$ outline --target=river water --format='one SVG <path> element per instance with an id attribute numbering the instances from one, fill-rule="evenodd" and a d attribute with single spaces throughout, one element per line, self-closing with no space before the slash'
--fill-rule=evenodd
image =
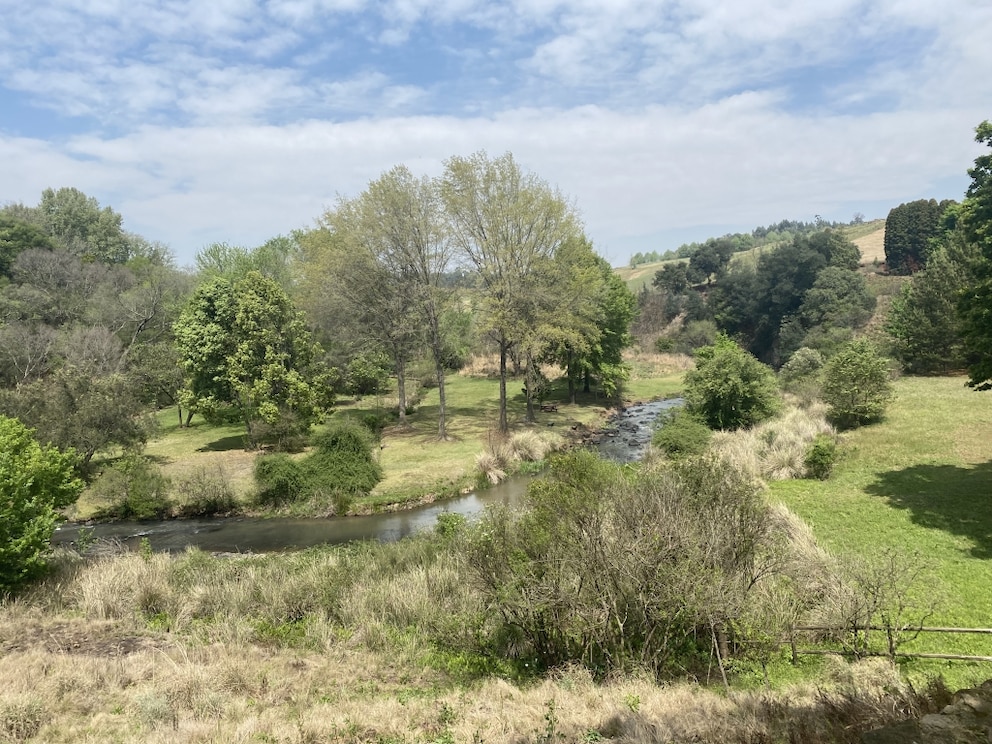
<path id="1" fill-rule="evenodd" d="M 54 545 L 72 543 L 79 539 L 81 530 L 85 530 L 94 538 L 118 541 L 133 548 L 144 538 L 154 551 L 181 551 L 191 546 L 210 552 L 266 552 L 301 549 L 322 544 L 338 544 L 362 540 L 394 541 L 434 527 L 440 514 L 449 513 L 476 518 L 490 505 L 500 504 L 512 506 L 520 503 L 533 476 L 515 476 L 493 487 L 435 503 L 397 512 L 365 516 L 319 519 L 258 518 L 220 518 L 108 523 L 90 527 L 73 524 L 62 525 L 53 536 Z M 629 406 L 612 417 L 601 431 L 597 447 L 604 457 L 620 462 L 630 462 L 641 459 L 650 440 L 654 422 L 662 411 L 681 404 L 681 398 Z"/>

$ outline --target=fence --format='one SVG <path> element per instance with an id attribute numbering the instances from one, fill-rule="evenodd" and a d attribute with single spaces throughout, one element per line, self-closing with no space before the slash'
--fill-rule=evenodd
<path id="1" fill-rule="evenodd" d="M 930 653 L 897 652 L 897 633 L 908 632 L 914 633 L 914 639 L 921 633 L 973 634 L 992 635 L 992 628 L 966 628 L 914 626 L 904 628 L 868 625 L 856 627 L 798 626 L 790 628 L 789 637 L 793 664 L 798 664 L 798 655 L 851 655 L 859 657 L 870 656 L 888 656 L 892 658 L 921 658 L 992 662 L 992 656 Z M 857 634 L 863 631 L 884 631 L 888 642 L 888 652 L 868 651 L 866 638 L 866 648 L 847 650 L 797 649 L 796 632 L 853 632 L 857 642 Z"/>

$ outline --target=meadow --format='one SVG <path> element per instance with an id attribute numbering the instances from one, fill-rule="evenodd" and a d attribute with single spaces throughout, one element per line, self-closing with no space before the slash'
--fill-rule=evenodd
<path id="1" fill-rule="evenodd" d="M 9 681 L 0 692 L 0 740 L 62 742 L 376 742 L 383 744 L 438 742 L 857 741 L 859 726 L 940 709 L 951 689 L 992 677 L 992 664 L 954 661 L 870 659 L 854 662 L 838 657 L 803 657 L 792 667 L 788 646 L 781 646 L 769 666 L 770 686 L 747 664 L 731 670 L 731 689 L 724 692 L 717 673 L 664 685 L 636 672 L 598 680 L 576 666 L 535 675 L 522 663 L 480 655 L 476 642 L 488 614 L 468 582 L 457 549 L 457 525 L 448 524 L 431 534 L 388 545 L 365 544 L 281 554 L 215 557 L 194 550 L 180 555 L 121 552 L 103 544 L 60 553 L 50 578 L 0 608 L 0 677 Z M 990 626 L 992 571 L 992 398 L 965 388 L 962 378 L 900 378 L 884 422 L 840 435 L 839 459 L 829 480 L 771 481 L 767 493 L 807 521 L 820 545 L 835 554 L 914 568 L 903 607 L 905 617 L 931 625 Z M 416 434 L 387 433 L 382 457 L 394 469 L 393 493 L 403 492 L 403 457 L 439 458 L 420 472 L 437 474 L 445 461 L 468 469 L 492 425 L 486 415 L 462 417 L 454 444 L 433 445 L 429 394 L 411 421 Z M 174 437 L 185 436 L 200 456 L 239 451 L 222 443 L 240 433 L 193 428 L 152 442 L 166 468 L 183 459 Z M 643 398 L 677 393 L 679 378 L 668 358 L 637 359 L 630 389 Z M 987 637 L 921 636 L 900 650 L 992 655 Z M 462 407 L 493 392 L 492 380 L 460 377 L 452 383 Z M 559 406 L 559 421 L 597 420 L 601 406 Z"/>

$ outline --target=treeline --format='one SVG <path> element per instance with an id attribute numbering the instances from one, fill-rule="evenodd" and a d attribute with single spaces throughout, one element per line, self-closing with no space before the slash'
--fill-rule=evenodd
<path id="1" fill-rule="evenodd" d="M 584 387 L 616 395 L 627 374 L 620 355 L 627 343 L 636 301 L 585 236 L 580 221 L 565 197 L 534 175 L 524 172 L 509 154 L 494 159 L 480 153 L 467 158 L 451 157 L 441 178 L 420 178 L 400 165 L 379 177 L 354 199 L 343 199 L 319 218 L 316 227 L 280 236 L 252 249 L 218 242 L 197 254 L 195 272 L 178 269 L 168 248 L 122 230 L 122 216 L 75 189 L 46 190 L 37 206 L 11 204 L 0 210 L 0 412 L 24 421 L 41 440 L 78 451 L 84 466 L 106 446 L 138 447 L 149 437 L 151 421 L 145 414 L 156 407 L 174 406 L 183 425 L 196 413 L 214 421 L 241 421 L 248 447 L 300 448 L 312 426 L 331 409 L 335 396 L 379 394 L 392 376 L 399 390 L 395 416 L 402 425 L 413 400 L 409 380 L 439 390 L 438 437 L 446 437 L 445 375 L 460 368 L 471 354 L 494 352 L 500 360 L 500 429 L 507 431 L 507 377 L 522 374 L 530 420 L 546 386 L 541 365 L 554 364 L 565 370 L 572 398 Z"/>
<path id="2" fill-rule="evenodd" d="M 756 227 L 749 233 L 731 233 L 718 238 L 710 238 L 705 241 L 685 243 L 673 250 L 641 252 L 633 254 L 628 265 L 634 269 L 640 265 L 676 259 L 689 259 L 702 249 L 707 249 L 717 244 L 730 246 L 731 252 L 744 252 L 754 248 L 777 244 L 798 235 L 802 235 L 828 228 L 837 228 L 849 224 L 861 224 L 864 220 L 863 215 L 858 214 L 848 223 L 825 221 L 818 217 L 812 222 L 783 220 L 778 223 L 762 227 Z"/>

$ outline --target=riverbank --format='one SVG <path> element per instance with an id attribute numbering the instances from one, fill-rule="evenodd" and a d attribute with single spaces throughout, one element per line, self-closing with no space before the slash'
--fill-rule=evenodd
<path id="1" fill-rule="evenodd" d="M 472 374 L 452 374 L 447 383 L 448 439 L 437 440 L 437 389 L 414 390 L 415 403 L 403 428 L 392 423 L 383 430 L 378 457 L 385 476 L 369 495 L 352 500 L 346 514 L 356 516 L 413 508 L 462 494 L 478 485 L 476 458 L 495 441 L 498 416 L 498 379 Z M 326 517 L 336 513 L 328 504 L 295 504 L 275 510 L 253 504 L 253 465 L 258 452 L 244 451 L 241 425 L 210 425 L 195 416 L 190 427 L 180 428 L 175 411 L 162 411 L 156 414 L 157 434 L 145 447 L 145 453 L 173 483 L 201 475 L 226 484 L 234 496 L 227 513 L 241 516 Z M 564 440 L 600 428 L 612 409 L 608 402 L 592 394 L 580 394 L 575 404 L 568 403 L 564 380 L 553 381 L 545 399 L 558 410 L 539 412 L 536 425 L 525 425 L 525 402 L 522 394 L 511 395 L 507 406 L 512 432 L 530 429 L 561 434 Z M 680 388 L 685 359 L 669 355 L 631 355 L 632 378 L 628 386 L 628 399 L 646 400 L 673 396 Z M 396 400 L 385 397 L 339 401 L 330 418 L 362 418 L 371 415 L 388 416 Z M 90 488 L 67 515 L 71 521 L 90 521 L 103 505 Z M 520 386 L 511 383 L 511 392 Z"/>

